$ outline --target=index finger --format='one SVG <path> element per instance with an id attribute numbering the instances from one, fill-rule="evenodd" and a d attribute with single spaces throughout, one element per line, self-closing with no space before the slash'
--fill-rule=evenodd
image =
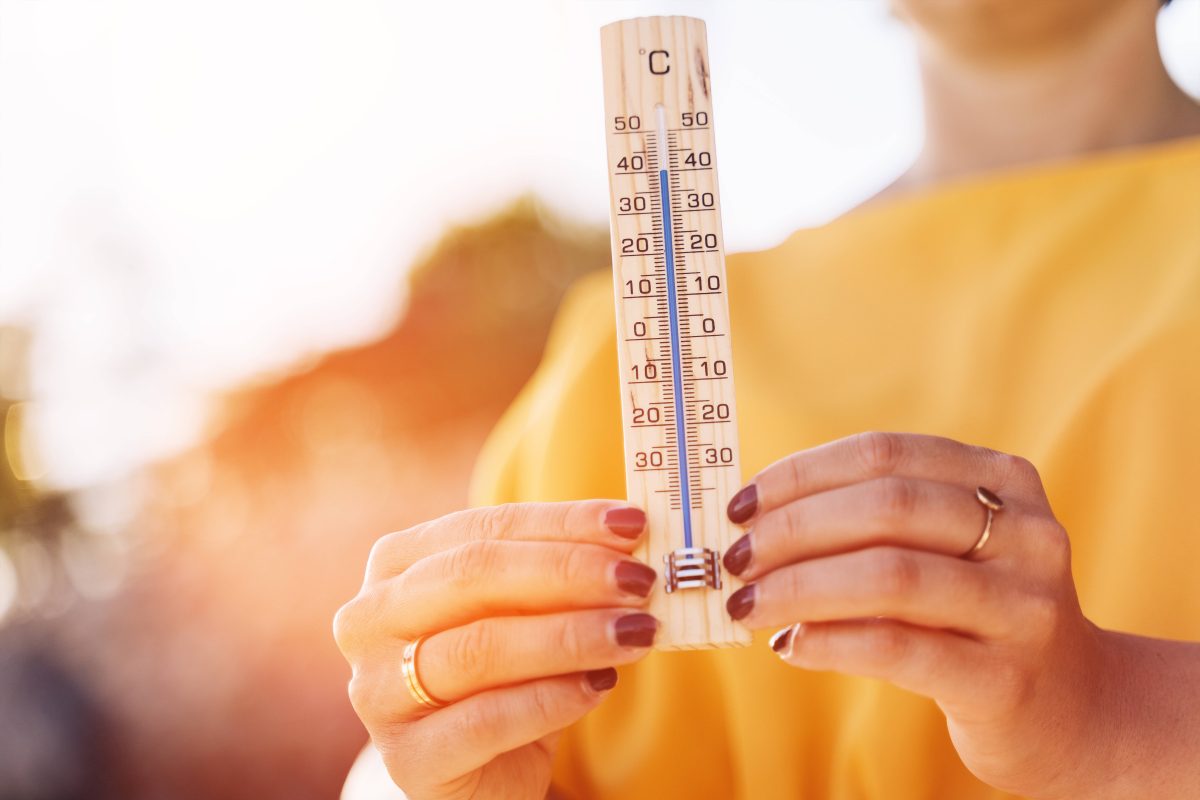
<path id="1" fill-rule="evenodd" d="M 644 512 L 626 501 L 609 499 L 592 499 L 580 501 L 507 504 L 469 509 L 453 513 L 406 530 L 388 534 L 376 542 L 368 561 L 366 584 L 398 575 L 422 558 L 469 542 L 483 540 L 506 540 L 591 543 L 606 546 L 624 553 L 631 553 L 645 529 L 646 517 Z"/>
<path id="2" fill-rule="evenodd" d="M 765 512 L 806 496 L 881 477 L 896 476 L 973 487 L 982 485 L 1001 495 L 1012 494 L 1034 501 L 1046 502 L 1041 480 L 1032 464 L 1025 459 L 983 447 L 964 444 L 945 437 L 911 433 L 867 432 L 843 438 L 787 456 L 765 468 L 731 499 L 727 512 L 731 521 L 742 525 Z"/>

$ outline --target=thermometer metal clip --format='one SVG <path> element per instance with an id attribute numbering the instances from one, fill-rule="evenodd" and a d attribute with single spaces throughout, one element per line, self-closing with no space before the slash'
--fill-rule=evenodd
<path id="1" fill-rule="evenodd" d="M 717 589 L 721 588 L 720 566 L 717 553 L 711 548 L 681 548 L 663 556 L 666 567 L 664 578 L 664 588 L 667 593 L 671 593 L 678 589 L 711 587 Z"/>

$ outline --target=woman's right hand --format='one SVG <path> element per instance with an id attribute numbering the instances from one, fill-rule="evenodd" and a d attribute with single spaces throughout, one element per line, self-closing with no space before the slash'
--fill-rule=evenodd
<path id="1" fill-rule="evenodd" d="M 654 570 L 629 556 L 646 526 L 643 512 L 621 501 L 589 500 L 576 502 L 515 504 L 461 511 L 381 538 L 372 549 L 362 590 L 339 610 L 333 624 L 338 645 L 353 668 L 349 696 L 396 784 L 413 800 L 545 798 L 552 757 L 560 731 L 595 707 L 617 680 L 613 665 L 633 662 L 648 653 L 658 622 L 643 611 L 656 577 Z M 417 658 L 420 682 L 431 696 L 448 704 L 436 710 L 421 706 L 410 693 L 400 668 L 406 644 L 423 635 Z"/>

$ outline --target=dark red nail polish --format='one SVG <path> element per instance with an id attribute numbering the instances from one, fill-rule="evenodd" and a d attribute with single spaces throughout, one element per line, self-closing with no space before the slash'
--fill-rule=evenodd
<path id="1" fill-rule="evenodd" d="M 727 611 L 733 620 L 740 620 L 749 614 L 754 607 L 756 584 L 748 584 L 734 592 L 727 601 L 726 605 Z"/>
<path id="2" fill-rule="evenodd" d="M 586 672 L 585 677 L 592 690 L 598 692 L 602 692 L 610 690 L 616 685 L 618 677 L 616 669 L 610 667 Z"/>
<path id="3" fill-rule="evenodd" d="M 657 575 L 653 569 L 644 564 L 634 561 L 622 561 L 617 565 L 616 570 L 617 585 L 623 591 L 643 597 L 649 596 Z"/>
<path id="4" fill-rule="evenodd" d="M 769 644 L 774 652 L 780 653 L 786 650 L 792 638 L 794 627 L 790 626 L 775 633 L 770 639 Z"/>
<path id="5" fill-rule="evenodd" d="M 734 575 L 740 575 L 748 566 L 752 554 L 751 549 L 750 534 L 745 534 L 736 541 L 727 551 L 723 558 L 723 563 L 727 571 Z"/>
<path id="6" fill-rule="evenodd" d="M 740 524 L 748 520 L 755 514 L 758 504 L 757 488 L 755 484 L 751 483 L 735 494 L 728 504 L 727 513 L 728 517 L 732 522 Z"/>
<path id="7" fill-rule="evenodd" d="M 642 532 L 646 525 L 646 515 L 641 509 L 634 507 L 623 507 L 608 510 L 604 517 L 604 524 L 614 533 L 625 538 L 636 539 Z"/>
<path id="8" fill-rule="evenodd" d="M 658 621 L 654 616 L 644 613 L 634 613 L 616 619 L 615 627 L 616 639 L 619 645 L 630 647 L 648 647 L 653 644 L 658 628 Z"/>

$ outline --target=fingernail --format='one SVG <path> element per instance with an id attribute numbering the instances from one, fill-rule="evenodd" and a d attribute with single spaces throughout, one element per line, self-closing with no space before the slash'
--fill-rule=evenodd
<path id="1" fill-rule="evenodd" d="M 726 605 L 727 611 L 733 620 L 740 620 L 749 614 L 753 608 L 755 601 L 756 584 L 749 584 L 735 591 L 728 599 Z"/>
<path id="2" fill-rule="evenodd" d="M 618 675 L 615 668 L 610 667 L 601 669 L 592 670 L 585 673 L 585 679 L 593 691 L 598 692 L 604 692 L 612 689 L 617 683 Z"/>
<path id="3" fill-rule="evenodd" d="M 646 515 L 641 509 L 634 507 L 623 507 L 608 510 L 604 517 L 604 524 L 614 533 L 625 538 L 636 539 L 644 530 L 646 523 Z"/>
<path id="4" fill-rule="evenodd" d="M 771 648 L 775 653 L 783 654 L 790 644 L 793 634 L 794 626 L 788 626 L 772 635 L 769 642 Z"/>
<path id="5" fill-rule="evenodd" d="M 757 510 L 758 500 L 756 484 L 751 483 L 735 494 L 728 504 L 727 513 L 729 519 L 733 522 L 739 524 L 744 522 L 751 518 Z"/>
<path id="6" fill-rule="evenodd" d="M 616 620 L 615 625 L 616 640 L 619 645 L 630 647 L 648 647 L 653 644 L 658 627 L 658 621 L 654 616 L 644 613 L 636 613 L 623 616 Z"/>
<path id="7" fill-rule="evenodd" d="M 751 546 L 750 535 L 747 533 L 738 539 L 727 551 L 723 558 L 723 563 L 727 571 L 734 575 L 740 575 L 748 566 L 751 556 Z"/>
<path id="8" fill-rule="evenodd" d="M 649 596 L 656 578 L 656 572 L 648 566 L 636 561 L 621 561 L 616 568 L 617 586 L 623 591 L 643 597 Z"/>

